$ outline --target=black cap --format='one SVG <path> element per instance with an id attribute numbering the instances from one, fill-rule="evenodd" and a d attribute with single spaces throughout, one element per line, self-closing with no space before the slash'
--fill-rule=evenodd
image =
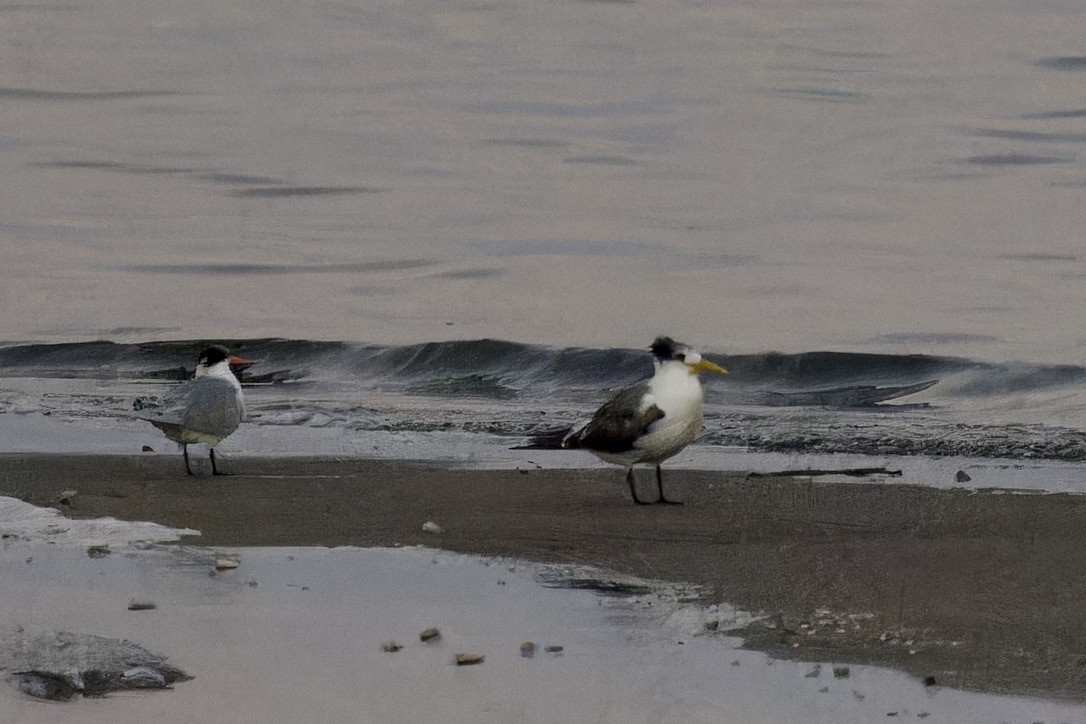
<path id="1" fill-rule="evenodd" d="M 654 356 L 661 361 L 676 359 L 682 360 L 686 350 L 685 346 L 666 336 L 656 338 L 650 348 Z"/>
<path id="2" fill-rule="evenodd" d="M 230 353 L 228 349 L 220 345 L 212 345 L 201 352 L 197 363 L 210 367 L 228 358 Z"/>

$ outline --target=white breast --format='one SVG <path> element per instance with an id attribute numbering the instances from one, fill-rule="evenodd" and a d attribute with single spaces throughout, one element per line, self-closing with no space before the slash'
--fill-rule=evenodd
<path id="1" fill-rule="evenodd" d="M 642 453 L 639 462 L 658 462 L 676 454 L 693 441 L 701 431 L 703 396 L 702 387 L 696 375 L 685 365 L 679 362 L 668 362 L 663 364 L 649 383 L 652 403 L 664 412 L 665 416 L 651 425 L 647 433 L 634 446 Z"/>

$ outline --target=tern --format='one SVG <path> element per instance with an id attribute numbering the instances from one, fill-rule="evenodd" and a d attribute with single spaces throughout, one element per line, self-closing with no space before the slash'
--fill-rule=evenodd
<path id="1" fill-rule="evenodd" d="M 159 429 L 170 439 L 182 445 L 187 474 L 192 475 L 187 448 L 189 444 L 203 443 L 209 446 L 213 474 L 218 476 L 214 448 L 222 440 L 234 432 L 245 417 L 245 404 L 240 384 L 230 365 L 248 366 L 254 361 L 232 356 L 224 346 L 212 345 L 200 353 L 194 377 L 164 398 L 160 407 L 149 417 L 140 417 Z"/>
<path id="2" fill-rule="evenodd" d="M 702 357 L 697 351 L 668 337 L 659 337 L 650 346 L 654 359 L 655 375 L 620 391 L 598 409 L 590 421 L 579 427 L 555 429 L 539 434 L 519 449 L 584 449 L 609 463 L 625 466 L 633 502 L 639 504 L 682 504 L 664 497 L 661 463 L 687 447 L 701 433 L 703 417 L 703 392 L 698 373 L 703 372 L 728 373 L 725 369 Z M 637 494 L 634 477 L 634 465 L 645 463 L 655 465 L 658 496 L 657 501 L 642 501 Z"/>

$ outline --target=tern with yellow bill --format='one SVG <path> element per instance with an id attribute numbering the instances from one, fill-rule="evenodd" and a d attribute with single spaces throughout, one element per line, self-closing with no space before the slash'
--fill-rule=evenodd
<path id="1" fill-rule="evenodd" d="M 601 406 L 587 424 L 570 429 L 548 431 L 535 437 L 523 449 L 559 448 L 588 450 L 606 462 L 627 467 L 627 479 L 634 502 L 638 504 L 680 504 L 665 497 L 662 486 L 661 463 L 687 447 L 701 433 L 703 418 L 703 393 L 698 374 L 704 372 L 727 373 L 725 369 L 704 358 L 695 350 L 668 337 L 659 337 L 650 348 L 654 358 L 655 375 L 623 389 Z M 633 466 L 646 463 L 655 465 L 658 494 L 657 501 L 643 501 L 637 495 Z"/>
<path id="2" fill-rule="evenodd" d="M 163 400 L 159 408 L 149 416 L 141 417 L 162 431 L 170 439 L 181 444 L 187 472 L 192 475 L 188 453 L 188 445 L 201 443 L 210 446 L 210 457 L 213 475 L 218 475 L 214 448 L 222 440 L 234 432 L 245 417 L 245 407 L 240 383 L 230 365 L 241 367 L 252 365 L 253 361 L 232 356 L 224 346 L 213 345 L 201 352 L 193 378 L 187 381 Z"/>

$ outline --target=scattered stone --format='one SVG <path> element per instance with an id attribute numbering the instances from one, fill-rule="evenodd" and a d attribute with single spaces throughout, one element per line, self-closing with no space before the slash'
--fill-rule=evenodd
<path id="1" fill-rule="evenodd" d="M 483 663 L 485 659 L 484 655 L 472 653 L 457 653 L 455 656 L 455 662 L 457 666 L 462 666 L 475 665 Z"/>
<path id="2" fill-rule="evenodd" d="M 239 565 L 239 559 L 235 556 L 223 554 L 216 555 L 214 565 L 216 570 L 220 571 L 236 569 Z"/>
<path id="3" fill-rule="evenodd" d="M 153 610 L 157 608 L 157 606 L 154 602 L 148 601 L 142 601 L 131 599 L 128 605 L 128 610 L 132 611 Z"/>
<path id="4" fill-rule="evenodd" d="M 521 644 L 519 648 L 521 656 L 525 658 L 531 658 L 534 656 L 536 648 L 536 644 L 530 641 L 526 641 Z"/>
<path id="5" fill-rule="evenodd" d="M 852 691 L 853 696 L 859 701 L 864 701 L 866 697 L 864 694 L 854 689 Z"/>
<path id="6" fill-rule="evenodd" d="M 247 584 L 249 587 L 256 588 L 258 585 L 257 581 L 255 579 L 247 581 Z"/>
<path id="7" fill-rule="evenodd" d="M 438 628 L 432 627 L 421 632 L 419 636 L 421 641 L 426 642 L 435 641 L 441 639 L 441 634 Z"/>
<path id="8" fill-rule="evenodd" d="M 87 552 L 88 556 L 93 559 L 97 559 L 106 557 L 110 555 L 111 551 L 108 545 L 96 545 L 88 547 Z"/>
<path id="9" fill-rule="evenodd" d="M 156 451 L 149 445 L 143 445 L 142 448 L 142 452 L 147 453 L 155 453 Z"/>
<path id="10" fill-rule="evenodd" d="M 439 525 L 433 521 L 428 521 L 423 524 L 422 529 L 425 532 L 436 534 L 440 534 L 444 533 L 444 529 Z"/>
<path id="11" fill-rule="evenodd" d="M 956 481 L 960 483 L 970 482 L 973 478 L 963 470 L 958 470 L 955 476 Z"/>
<path id="12" fill-rule="evenodd" d="M 544 647 L 544 651 L 548 653 L 560 653 L 564 650 L 564 646 L 553 645 Z"/>
<path id="13" fill-rule="evenodd" d="M 829 691 L 829 687 L 827 686 L 828 687 L 823 687 L 819 689 L 819 693 L 828 693 Z"/>
<path id="14" fill-rule="evenodd" d="M 933 676 L 926 676 L 923 680 L 923 684 L 928 687 L 935 686 L 937 685 L 937 679 Z"/>
<path id="15" fill-rule="evenodd" d="M 71 500 L 77 495 L 77 491 L 69 489 L 64 491 L 60 493 L 59 499 L 59 503 L 63 505 L 71 505 Z"/>
<path id="16" fill-rule="evenodd" d="M 886 716 L 889 717 L 897 717 L 899 712 L 895 711 L 891 712 L 887 712 Z"/>
<path id="17" fill-rule="evenodd" d="M 738 660 L 734 660 L 736 661 L 731 662 L 731 666 L 736 667 L 740 666 L 741 664 L 742 663 Z"/>
<path id="18" fill-rule="evenodd" d="M 821 664 L 815 664 L 814 668 L 806 674 L 805 673 L 805 678 L 818 678 L 821 674 Z"/>
<path id="19" fill-rule="evenodd" d="M 850 668 L 847 666 L 833 667 L 833 672 L 834 678 L 839 679 L 846 679 L 850 677 Z"/>
<path id="20" fill-rule="evenodd" d="M 385 652 L 393 653 L 401 650 L 403 646 L 394 641 L 386 641 L 381 644 L 381 650 Z"/>

